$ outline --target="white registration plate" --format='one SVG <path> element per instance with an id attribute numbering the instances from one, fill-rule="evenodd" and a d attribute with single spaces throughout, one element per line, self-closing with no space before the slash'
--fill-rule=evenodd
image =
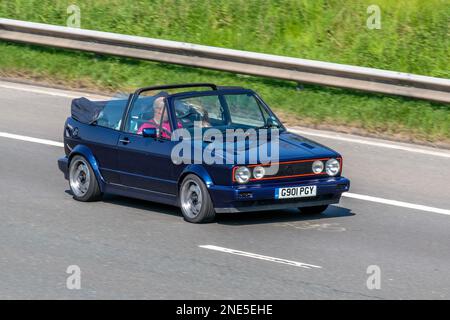
<path id="1" fill-rule="evenodd" d="M 275 191 L 275 199 L 294 198 L 307 197 L 311 197 L 316 196 L 317 190 L 317 186 L 299 186 L 301 187 L 296 187 L 276 188 Z"/>

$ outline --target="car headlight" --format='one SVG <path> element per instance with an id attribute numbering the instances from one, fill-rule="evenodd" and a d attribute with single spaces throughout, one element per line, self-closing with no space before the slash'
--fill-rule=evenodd
<path id="1" fill-rule="evenodd" d="M 340 165 L 339 161 L 333 158 L 327 161 L 325 166 L 326 170 L 326 173 L 330 176 L 334 176 L 338 174 L 340 170 Z"/>
<path id="2" fill-rule="evenodd" d="M 324 164 L 321 160 L 317 160 L 313 162 L 312 166 L 312 170 L 315 174 L 319 174 L 323 172 L 324 168 Z"/>
<path id="3" fill-rule="evenodd" d="M 253 169 L 253 177 L 256 179 L 261 179 L 263 178 L 265 174 L 265 171 L 264 167 L 260 166 L 258 166 Z"/>
<path id="4" fill-rule="evenodd" d="M 251 174 L 250 170 L 247 167 L 243 166 L 236 169 L 234 175 L 235 180 L 239 183 L 246 183 L 250 180 Z"/>

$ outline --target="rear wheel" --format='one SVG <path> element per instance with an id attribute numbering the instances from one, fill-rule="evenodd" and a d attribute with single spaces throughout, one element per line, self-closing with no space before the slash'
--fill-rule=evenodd
<path id="1" fill-rule="evenodd" d="M 208 191 L 204 183 L 198 176 L 189 173 L 182 182 L 180 189 L 180 207 L 185 220 L 192 223 L 205 223 L 213 221 L 215 217 L 215 211 Z"/>
<path id="2" fill-rule="evenodd" d="M 323 205 L 321 206 L 305 207 L 301 207 L 298 209 L 302 212 L 300 213 L 309 214 L 320 214 L 324 212 L 328 207 L 328 205 Z"/>
<path id="3" fill-rule="evenodd" d="M 87 160 L 83 157 L 79 155 L 75 155 L 72 159 L 69 166 L 69 184 L 75 200 L 81 201 L 85 202 L 98 200 L 101 196 L 101 192 L 96 178 L 92 168 Z"/>

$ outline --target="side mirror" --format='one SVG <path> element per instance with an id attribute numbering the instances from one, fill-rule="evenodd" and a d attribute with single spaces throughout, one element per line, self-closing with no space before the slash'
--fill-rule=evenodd
<path id="1" fill-rule="evenodd" d="M 155 128 L 144 128 L 142 132 L 143 137 L 156 138 L 157 138 L 157 129 Z"/>
<path id="2" fill-rule="evenodd" d="M 266 125 L 269 127 L 278 126 L 278 123 L 271 117 L 266 120 Z"/>

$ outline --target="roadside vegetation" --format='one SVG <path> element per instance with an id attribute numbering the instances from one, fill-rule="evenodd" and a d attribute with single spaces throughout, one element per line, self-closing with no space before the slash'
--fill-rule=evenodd
<path id="1" fill-rule="evenodd" d="M 130 34 L 290 56 L 393 70 L 440 77 L 450 78 L 450 2 L 446 0 L 421 0 L 376 1 L 381 9 L 381 30 L 370 30 L 366 27 L 367 7 L 374 1 L 314 0 L 234 0 L 220 1 L 216 0 L 90 1 L 9 0 L 0 2 L 0 17 L 62 25 L 66 25 L 68 5 L 75 3 L 81 8 L 81 28 Z M 224 85 L 241 85 L 254 89 L 291 124 L 330 128 L 341 131 L 374 134 L 389 138 L 445 144 L 450 144 L 450 106 L 412 99 L 307 85 L 300 88 L 294 83 L 163 64 L 1 42 L 0 47 L 0 76 L 32 79 L 80 88 L 114 91 L 129 91 L 143 85 L 200 81 L 209 81 Z"/>

